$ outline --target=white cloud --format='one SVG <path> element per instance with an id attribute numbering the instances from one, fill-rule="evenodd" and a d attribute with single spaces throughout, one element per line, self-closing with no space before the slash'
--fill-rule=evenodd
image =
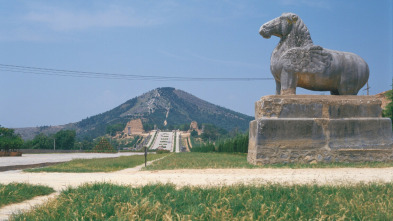
<path id="1" fill-rule="evenodd" d="M 23 20 L 33 23 L 42 23 L 57 31 L 81 30 L 91 28 L 131 27 L 138 27 L 156 25 L 161 23 L 164 21 L 158 18 L 139 15 L 137 11 L 130 7 L 110 6 L 103 9 L 83 10 L 61 8 L 44 6 L 44 7 L 37 8 L 27 13 Z"/>

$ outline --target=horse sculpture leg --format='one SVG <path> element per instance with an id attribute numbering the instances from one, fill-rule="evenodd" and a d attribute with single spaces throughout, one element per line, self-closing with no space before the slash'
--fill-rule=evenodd
<path id="1" fill-rule="evenodd" d="M 296 94 L 297 78 L 296 74 L 292 71 L 290 71 L 283 69 L 281 73 L 281 79 L 280 77 L 281 83 L 281 95 L 294 95 Z"/>
<path id="2" fill-rule="evenodd" d="M 281 83 L 279 81 L 275 80 L 276 84 L 276 95 L 280 95 L 281 93 Z"/>

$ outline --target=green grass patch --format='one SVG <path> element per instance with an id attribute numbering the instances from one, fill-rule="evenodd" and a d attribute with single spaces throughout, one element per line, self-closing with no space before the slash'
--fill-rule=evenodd
<path id="1" fill-rule="evenodd" d="M 147 170 L 160 170 L 183 169 L 194 169 L 217 168 L 253 168 L 258 167 L 248 163 L 246 157 L 248 156 L 245 154 L 240 154 L 218 153 L 204 153 L 191 152 L 187 153 L 179 153 L 173 154 L 161 160 L 157 161 L 146 167 Z"/>
<path id="2" fill-rule="evenodd" d="M 77 173 L 92 172 L 110 172 L 120 170 L 127 168 L 131 168 L 142 164 L 146 161 L 144 155 L 134 155 L 132 156 L 123 156 L 115 158 L 107 158 L 85 159 L 77 159 L 67 162 L 46 167 L 41 168 L 29 169 L 23 170 L 26 172 L 73 172 Z M 149 161 L 157 159 L 166 156 L 165 154 L 148 154 L 147 159 Z"/>
<path id="3" fill-rule="evenodd" d="M 17 203 L 33 198 L 37 196 L 47 195 L 52 193 L 55 191 L 51 188 L 46 186 L 38 185 L 34 185 L 23 183 L 9 183 L 11 184 L 3 185 L 5 184 L 0 184 L 0 207 L 11 204 L 16 203 Z"/>
<path id="4" fill-rule="evenodd" d="M 228 168 L 299 168 L 343 168 L 347 167 L 360 168 L 374 168 L 393 167 L 393 162 L 370 162 L 348 163 L 319 163 L 315 164 L 299 163 L 293 163 L 283 164 L 285 163 L 262 165 L 258 166 L 249 164 L 247 161 L 247 154 L 241 153 L 206 153 L 191 152 L 187 153 L 181 153 L 173 154 L 163 159 L 153 163 L 145 168 L 148 170 L 162 170 L 185 169 Z"/>
<path id="5" fill-rule="evenodd" d="M 137 188 L 101 183 L 95 184 L 86 184 L 78 188 L 70 188 L 62 192 L 59 197 L 34 210 L 13 216 L 12 220 L 393 220 L 393 204 L 391 200 L 393 196 L 393 184 L 361 184 L 353 186 L 333 186 L 299 185 L 290 186 L 276 185 L 250 186 L 239 185 L 209 188 L 189 187 L 177 188 L 173 185 L 149 185 Z"/>

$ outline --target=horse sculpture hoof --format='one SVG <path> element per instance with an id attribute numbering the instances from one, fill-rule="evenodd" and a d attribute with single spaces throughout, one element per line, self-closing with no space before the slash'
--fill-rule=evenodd
<path id="1" fill-rule="evenodd" d="M 295 95 L 296 93 L 296 89 L 295 88 L 291 88 L 293 89 L 281 90 L 281 95 Z"/>

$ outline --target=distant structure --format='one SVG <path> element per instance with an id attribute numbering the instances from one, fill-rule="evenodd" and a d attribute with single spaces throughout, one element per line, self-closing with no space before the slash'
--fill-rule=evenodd
<path id="1" fill-rule="evenodd" d="M 382 92 L 378 94 L 374 95 L 376 97 L 381 100 L 382 104 L 381 105 L 381 109 L 384 110 L 388 103 L 389 105 L 390 101 L 386 96 L 386 93 L 389 91 L 385 91 L 383 92 Z"/>
<path id="2" fill-rule="evenodd" d="M 144 133 L 143 125 L 141 119 L 135 119 L 130 121 L 129 121 L 126 126 L 124 130 L 123 129 L 123 133 L 129 136 L 132 135 L 139 135 L 143 133 Z"/>
<path id="3" fill-rule="evenodd" d="M 199 135 L 203 133 L 203 128 L 201 131 L 198 127 L 198 123 L 196 121 L 192 121 L 190 125 L 189 131 L 187 132 L 192 132 L 194 130 L 199 133 L 197 134 Z"/>

